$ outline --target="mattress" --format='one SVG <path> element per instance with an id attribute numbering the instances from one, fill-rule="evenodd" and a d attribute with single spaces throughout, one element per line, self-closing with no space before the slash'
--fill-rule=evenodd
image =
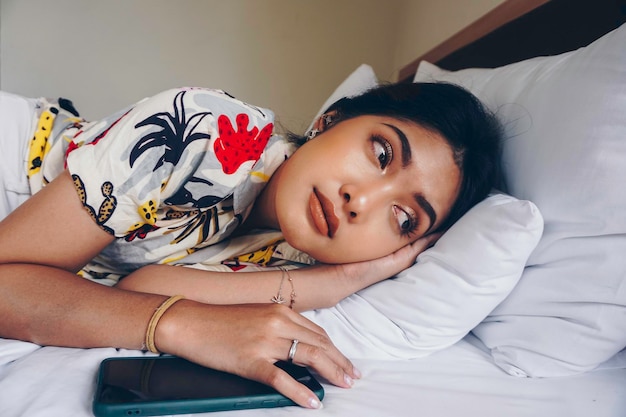
<path id="1" fill-rule="evenodd" d="M 196 414 L 216 417 L 225 416 L 298 416 L 302 415 L 379 417 L 384 416 L 418 416 L 441 417 L 447 416 L 514 417 L 560 416 L 575 417 L 624 417 L 626 413 L 626 349 L 593 371 L 578 375 L 558 378 L 519 378 L 508 375 L 495 365 L 483 345 L 473 335 L 469 335 L 449 348 L 421 359 L 407 360 L 353 359 L 364 376 L 352 389 L 344 389 L 322 382 L 326 392 L 323 409 L 318 411 L 306 410 L 295 406 L 276 409 L 248 410 Z M 91 409 L 99 363 L 105 358 L 148 355 L 144 352 L 109 348 L 87 349 L 44 347 L 20 341 L 0 339 L 0 417 L 26 416 L 30 417 L 51 416 L 89 417 L 93 415 Z"/>

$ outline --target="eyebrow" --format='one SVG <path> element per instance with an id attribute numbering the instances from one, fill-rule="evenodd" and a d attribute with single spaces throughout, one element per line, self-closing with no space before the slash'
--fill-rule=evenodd
<path id="1" fill-rule="evenodd" d="M 432 206 L 424 196 L 420 194 L 414 194 L 414 198 L 418 205 L 425 211 L 429 218 L 430 224 L 428 228 L 424 233 L 424 234 L 428 233 L 435 223 L 437 218 L 436 212 L 434 210 Z"/>
<path id="2" fill-rule="evenodd" d="M 400 141 L 401 145 L 401 155 L 402 167 L 405 168 L 409 165 L 412 159 L 412 153 L 410 144 L 408 139 L 404 132 L 397 127 L 391 124 L 383 123 L 386 126 L 392 129 L 397 135 Z"/>

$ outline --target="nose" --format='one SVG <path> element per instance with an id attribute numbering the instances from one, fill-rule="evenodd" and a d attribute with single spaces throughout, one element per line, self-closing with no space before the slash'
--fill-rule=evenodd
<path id="1" fill-rule="evenodd" d="M 362 184 L 347 184 L 341 187 L 340 191 L 343 201 L 343 209 L 349 220 L 354 222 L 359 221 L 364 221 L 369 213 L 388 198 L 389 191 L 383 185 L 376 182 L 370 182 Z"/>

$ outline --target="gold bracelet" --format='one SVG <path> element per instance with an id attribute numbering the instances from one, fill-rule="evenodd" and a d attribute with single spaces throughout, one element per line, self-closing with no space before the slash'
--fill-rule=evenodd
<path id="1" fill-rule="evenodd" d="M 165 300 L 156 310 L 153 314 L 149 322 L 145 337 L 145 345 L 150 352 L 156 353 L 160 353 L 155 344 L 155 334 L 158 323 L 161 318 L 166 311 L 174 304 L 178 301 L 185 298 L 184 296 L 180 295 L 174 295 Z"/>
<path id="2" fill-rule="evenodd" d="M 296 294 L 294 285 L 293 280 L 288 270 L 285 268 L 281 266 L 280 269 L 287 275 L 291 288 L 290 301 L 289 308 L 293 310 L 293 306 L 295 303 Z"/>

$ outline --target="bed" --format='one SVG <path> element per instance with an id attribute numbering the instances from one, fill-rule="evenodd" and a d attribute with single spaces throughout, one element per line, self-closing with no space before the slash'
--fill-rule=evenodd
<path id="1" fill-rule="evenodd" d="M 324 383 L 326 394 L 320 416 L 508 416 L 626 417 L 626 152 L 626 2 L 614 0 L 506 0 L 480 20 L 399 71 L 399 81 L 445 81 L 461 84 L 479 96 L 502 119 L 506 137 L 503 153 L 506 194 L 495 193 L 465 216 L 409 271 L 345 299 L 337 307 L 304 313 L 322 326 L 363 373 L 363 378 L 349 391 Z M 150 355 L 141 351 L 44 347 L 20 341 L 0 339 L 0 416 L 90 416 L 98 365 L 104 358 Z M 378 82 L 370 67 L 363 65 L 350 75 L 327 100 L 354 94 Z M 294 416 L 312 413 L 296 406 L 276 409 L 207 413 L 211 416 Z"/>

